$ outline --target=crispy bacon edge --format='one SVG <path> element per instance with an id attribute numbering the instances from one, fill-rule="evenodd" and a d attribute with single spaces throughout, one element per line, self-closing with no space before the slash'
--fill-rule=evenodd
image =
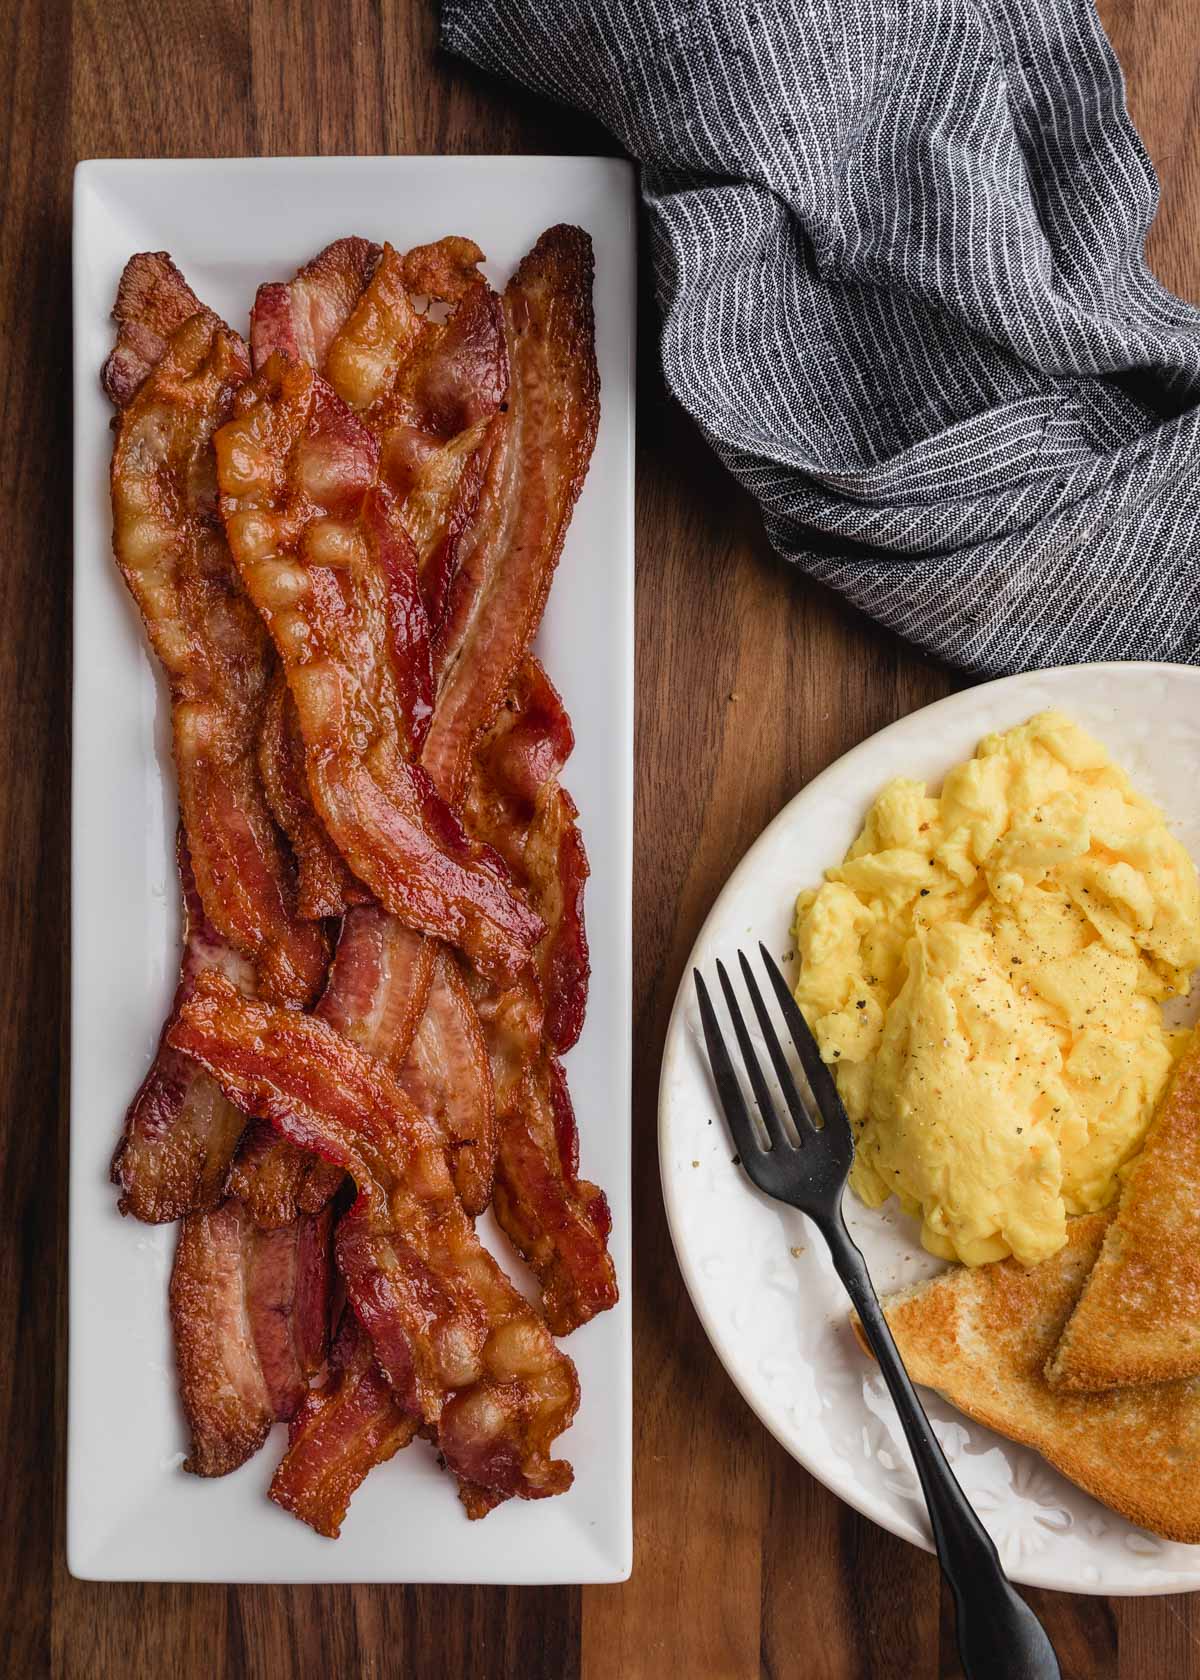
<path id="1" fill-rule="evenodd" d="M 541 1498 L 566 1490 L 573 1478 L 569 1465 L 548 1456 L 554 1439 L 568 1426 L 578 1405 L 578 1383 L 572 1362 L 556 1347 L 543 1322 L 483 1248 L 453 1189 L 441 1144 L 382 1065 L 357 1051 L 319 1020 L 247 1000 L 219 976 L 207 975 L 185 1005 L 171 1042 L 202 1062 L 239 1104 L 269 1120 L 295 1141 L 343 1164 L 355 1179 L 359 1196 L 336 1230 L 336 1259 L 352 1305 L 399 1400 L 433 1430 L 445 1462 L 460 1478 L 502 1497 Z"/>
<path id="2" fill-rule="evenodd" d="M 177 837 L 177 861 L 184 907 L 184 947 L 179 985 L 150 1070 L 130 1105 L 110 1170 L 111 1181 L 120 1187 L 119 1211 L 146 1223 L 170 1223 L 191 1212 L 212 1207 L 223 1197 L 234 1157 L 247 1122 L 199 1065 L 170 1046 L 167 1034 L 198 974 L 216 967 L 243 990 L 253 990 L 253 968 L 219 936 L 205 916 L 196 888 L 182 828 Z"/>
<path id="3" fill-rule="evenodd" d="M 449 589 L 447 612 L 434 640 L 434 665 L 438 688 L 434 717 L 421 760 L 442 796 L 453 806 L 461 801 L 478 735 L 493 721 L 540 622 L 573 507 L 581 490 L 594 445 L 599 420 L 599 379 L 595 356 L 591 240 L 582 229 L 561 225 L 546 231 L 517 269 L 503 296 L 510 373 L 506 414 L 499 425 L 478 506 L 458 545 L 458 567 Z"/>
<path id="4" fill-rule="evenodd" d="M 355 879 L 313 809 L 308 790 L 303 747 L 293 703 L 282 671 L 276 670 L 269 690 L 258 735 L 257 756 L 264 792 L 276 822 L 289 840 L 297 867 L 297 905 L 300 916 L 310 920 L 340 917 L 350 904 L 369 902 L 371 896 Z"/>
<path id="5" fill-rule="evenodd" d="M 413 1038 L 409 1053 L 397 1070 L 394 1057 L 388 1060 L 417 1110 L 433 1122 L 447 1149 L 454 1185 L 464 1209 L 472 1218 L 483 1212 L 491 1200 L 497 1149 L 497 1135 L 492 1077 L 485 1038 L 469 991 L 454 954 L 442 946 L 437 952 L 427 1005 Z"/>
<path id="6" fill-rule="evenodd" d="M 236 1200 L 229 1199 L 214 1209 L 189 1215 L 181 1223 L 169 1292 L 181 1400 L 191 1435 L 191 1448 L 183 1469 L 205 1477 L 222 1476 L 239 1467 L 263 1445 L 274 1421 L 292 1417 L 325 1359 L 330 1295 L 330 1212 L 298 1220 L 285 1231 L 259 1233 Z"/>
<path id="7" fill-rule="evenodd" d="M 166 351 L 169 338 L 197 312 L 216 324 L 218 318 L 199 301 L 167 252 L 145 252 L 131 256 L 122 273 L 112 315 L 118 326 L 117 340 L 101 372 L 101 384 L 116 408 L 125 408 Z"/>
<path id="8" fill-rule="evenodd" d="M 585 1018 L 590 962 L 584 914 L 584 892 L 590 871 L 573 799 L 557 778 L 574 746 L 573 730 L 560 696 L 537 659 L 528 654 L 495 721 L 476 749 L 464 807 L 465 825 L 499 851 L 547 928 L 536 955 L 543 1001 L 545 1035 L 556 1052 L 564 1053 L 576 1043 Z"/>
<path id="9" fill-rule="evenodd" d="M 251 316 L 251 352 L 254 369 L 258 371 L 275 351 L 319 367 L 324 361 L 329 347 L 352 314 L 380 259 L 381 247 L 358 236 L 348 236 L 331 243 L 299 271 L 290 283 L 266 283 L 258 288 Z"/>
<path id="10" fill-rule="evenodd" d="M 577 1128 L 562 1065 L 543 1040 L 541 994 L 530 978 L 503 992 L 476 976 L 471 986 L 492 1062 L 496 1106 L 497 1154 L 492 1206 L 502 1230 L 538 1278 L 545 1321 L 556 1335 L 565 1335 L 617 1303 L 618 1289 L 612 1257 L 606 1248 L 612 1222 L 606 1198 L 596 1185 L 579 1177 Z"/>
<path id="11" fill-rule="evenodd" d="M 353 1495 L 371 1469 L 389 1460 L 412 1441 L 421 1421 L 399 1403 L 375 1358 L 371 1343 L 351 1310 L 345 1312 L 331 1351 L 329 1374 L 323 1383 L 308 1392 L 289 1426 L 289 1445 L 272 1478 L 268 1497 L 326 1538 L 337 1539 Z"/>

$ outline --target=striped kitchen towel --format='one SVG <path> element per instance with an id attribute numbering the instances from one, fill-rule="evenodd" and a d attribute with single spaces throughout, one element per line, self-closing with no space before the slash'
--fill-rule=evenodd
<path id="1" fill-rule="evenodd" d="M 771 541 L 782 554 L 921 647 L 973 671 L 993 673 L 1100 658 L 1200 660 L 1200 312 L 1168 293 L 1147 270 L 1143 243 L 1157 204 L 1157 179 L 1125 109 L 1121 72 L 1089 0 L 444 0 L 442 38 L 449 49 L 598 115 L 640 163 L 668 384 L 726 465 L 759 501 Z"/>

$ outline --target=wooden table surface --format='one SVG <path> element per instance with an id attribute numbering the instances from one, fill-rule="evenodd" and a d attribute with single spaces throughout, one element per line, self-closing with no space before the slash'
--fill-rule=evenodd
<path id="1" fill-rule="evenodd" d="M 433 8 L 423 0 L 9 0 L 0 9 L 0 48 L 13 107 L 0 133 L 0 485 L 5 499 L 0 686 L 9 743 L 0 794 L 0 942 L 9 979 L 0 1008 L 0 1067 L 6 1122 L 0 1134 L 0 1444 L 0 1645 L 15 1680 L 273 1680 L 289 1674 L 487 1680 L 748 1680 L 946 1680 L 959 1672 L 935 1562 L 857 1517 L 796 1466 L 753 1420 L 712 1354 L 681 1286 L 659 1198 L 655 1138 L 657 1072 L 669 1010 L 694 933 L 734 862 L 785 800 L 832 759 L 893 719 L 948 692 L 961 680 L 866 623 L 772 557 L 750 503 L 722 474 L 660 385 L 651 298 L 643 297 L 638 468 L 638 666 L 635 936 L 636 1568 L 628 1585 L 590 1589 L 292 1588 L 93 1585 L 69 1579 L 63 1553 L 68 743 L 70 553 L 70 184 L 75 159 L 96 155 L 435 152 L 611 152 L 613 142 L 589 120 L 499 85 L 436 52 Z M 1132 108 L 1164 183 L 1150 255 L 1166 284 L 1200 301 L 1200 41 L 1192 0 L 1107 0 L 1101 8 L 1127 72 Z M 1186 1597 L 1116 1601 L 1034 1594 L 1072 1680 L 1200 1680 L 1200 1602 Z"/>

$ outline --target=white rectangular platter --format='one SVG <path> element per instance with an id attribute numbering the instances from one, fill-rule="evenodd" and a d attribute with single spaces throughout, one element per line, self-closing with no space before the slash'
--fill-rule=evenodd
<path id="1" fill-rule="evenodd" d="M 75 479 L 68 1564 L 81 1578 L 240 1582 L 601 1582 L 625 1579 L 631 1567 L 630 1074 L 633 602 L 632 481 L 635 221 L 632 170 L 615 159 L 407 157 L 83 162 L 76 171 L 74 214 Z M 592 869 L 586 903 L 593 972 L 586 1028 L 566 1063 L 579 1123 L 582 1169 L 609 1193 L 621 1305 L 569 1338 L 584 1396 L 576 1421 L 559 1448 L 575 1464 L 575 1486 L 556 1500 L 510 1504 L 471 1524 L 430 1450 L 418 1442 L 367 1478 L 335 1543 L 318 1537 L 265 1499 L 285 1435 L 280 1425 L 257 1458 L 229 1477 L 208 1482 L 182 1472 L 186 1429 L 177 1403 L 165 1296 L 176 1231 L 121 1220 L 106 1172 L 125 1108 L 148 1067 L 176 979 L 180 932 L 173 850 L 176 805 L 165 692 L 111 554 L 109 408 L 97 378 L 113 338 L 109 315 L 123 263 L 136 250 L 169 250 L 198 295 L 243 332 L 258 282 L 286 278 L 334 237 L 355 233 L 404 248 L 455 232 L 471 236 L 486 251 L 488 276 L 500 287 L 541 231 L 560 220 L 580 224 L 593 236 L 602 417 L 593 462 L 569 532 L 537 648 L 571 712 L 578 742 L 563 778 L 577 802 Z M 487 1238 L 516 1276 L 517 1266 L 493 1231 Z"/>

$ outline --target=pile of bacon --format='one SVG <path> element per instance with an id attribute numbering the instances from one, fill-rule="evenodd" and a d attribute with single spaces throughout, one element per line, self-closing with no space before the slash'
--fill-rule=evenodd
<path id="1" fill-rule="evenodd" d="M 334 1536 L 366 1472 L 421 1435 L 433 1443 L 472 1517 L 505 1500 L 562 1493 L 573 1471 L 551 1452 L 579 1404 L 575 1366 L 554 1341 L 616 1302 L 606 1199 L 579 1175 L 576 1127 L 560 1059 L 581 1032 L 589 972 L 581 902 L 588 868 L 571 798 L 557 778 L 574 738 L 560 698 L 530 649 L 594 444 L 599 412 L 588 235 L 561 225 L 543 234 L 500 297 L 480 272 L 481 251 L 462 237 L 402 253 L 354 237 L 336 241 L 288 283 L 258 289 L 248 345 L 199 301 L 165 253 L 133 256 L 121 278 L 103 383 L 117 410 L 112 476 L 115 555 L 168 679 L 180 802 L 178 858 L 187 925 L 181 980 L 153 1066 L 130 1107 L 112 1168 L 122 1212 L 152 1223 L 181 1221 L 169 1300 L 193 1473 L 223 1476 L 260 1449 L 277 1419 L 290 1425 L 270 1497 L 321 1533 Z M 540 1286 L 540 1310 L 517 1289 L 475 1233 L 486 1206 Z"/>

